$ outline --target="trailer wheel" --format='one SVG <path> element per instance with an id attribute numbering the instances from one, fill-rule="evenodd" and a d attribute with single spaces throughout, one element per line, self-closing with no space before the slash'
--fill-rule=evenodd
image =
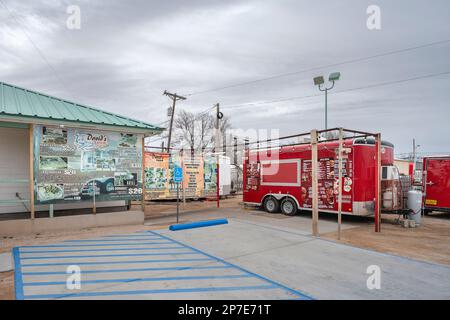
<path id="1" fill-rule="evenodd" d="M 284 215 L 289 216 L 294 216 L 298 213 L 297 212 L 298 209 L 296 204 L 295 201 L 290 198 L 287 198 L 283 200 L 281 204 L 281 210 Z"/>
<path id="2" fill-rule="evenodd" d="M 279 212 L 279 208 L 280 206 L 278 200 L 273 197 L 269 197 L 265 199 L 263 206 L 265 211 L 269 213 L 275 213 Z"/>

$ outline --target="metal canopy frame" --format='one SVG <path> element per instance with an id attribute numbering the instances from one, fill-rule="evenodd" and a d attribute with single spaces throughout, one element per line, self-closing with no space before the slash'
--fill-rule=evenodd
<path id="1" fill-rule="evenodd" d="M 309 132 L 261 141 L 257 141 L 245 144 L 246 149 L 245 154 L 246 158 L 249 159 L 250 151 L 258 151 L 269 150 L 277 148 L 294 146 L 307 145 L 311 145 L 312 173 L 312 235 L 318 237 L 319 231 L 318 222 L 319 218 L 318 195 L 318 149 L 321 144 L 331 142 L 339 141 L 339 176 L 342 177 L 342 158 L 343 144 L 345 140 L 350 139 L 373 137 L 375 140 L 375 148 L 376 148 L 374 160 L 375 168 L 375 183 L 374 187 L 375 193 L 374 204 L 374 232 L 381 232 L 381 146 L 382 142 L 380 133 L 367 132 L 363 131 L 343 128 L 330 128 L 332 129 L 320 130 L 314 129 Z M 310 142 L 289 144 L 285 145 L 260 147 L 263 142 L 268 144 L 272 142 L 285 140 L 300 137 L 310 138 Z M 340 239 L 341 233 L 342 211 L 342 185 L 341 181 L 339 185 L 338 208 L 338 239 Z M 334 132 L 337 133 L 338 138 L 322 138 Z M 253 144 L 257 144 L 257 148 L 251 149 L 248 147 Z M 345 133 L 354 134 L 345 138 Z M 322 135 L 321 139 L 318 138 Z"/>

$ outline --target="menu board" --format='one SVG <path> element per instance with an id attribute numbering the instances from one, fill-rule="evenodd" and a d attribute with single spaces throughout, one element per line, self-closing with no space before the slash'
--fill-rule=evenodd
<path id="1" fill-rule="evenodd" d="M 205 196 L 216 196 L 217 194 L 217 162 L 215 157 L 208 157 L 204 159 L 204 182 L 205 186 L 204 190 Z"/>
<path id="2" fill-rule="evenodd" d="M 337 210 L 337 201 L 339 190 L 338 168 L 339 164 L 338 161 L 332 158 L 323 158 L 318 160 L 318 203 L 319 209 L 327 210 Z M 352 195 L 352 181 L 353 164 L 351 159 L 342 159 L 343 167 L 342 166 L 343 181 L 343 186 L 342 201 L 343 205 L 351 205 Z M 305 197 L 302 197 L 303 202 L 303 207 L 308 208 L 312 208 L 312 160 L 306 160 L 303 162 L 302 181 L 302 185 L 305 190 Z M 344 206 L 344 210 L 348 207 Z"/>
<path id="3" fill-rule="evenodd" d="M 204 196 L 204 166 L 203 157 L 199 156 L 185 156 L 183 159 L 183 187 L 185 190 L 185 197 L 196 198 Z"/>
<path id="4" fill-rule="evenodd" d="M 145 200 L 168 199 L 176 199 L 177 184 L 173 181 L 173 172 L 175 167 L 183 167 L 183 183 L 179 186 L 180 193 L 184 191 L 185 198 L 198 198 L 206 196 L 205 188 L 211 189 L 213 184 L 215 185 L 215 171 L 213 178 L 211 175 L 211 162 L 206 165 L 202 156 L 190 156 L 192 155 L 181 156 L 178 154 L 171 155 L 164 153 L 145 152 Z"/>
<path id="5" fill-rule="evenodd" d="M 34 129 L 34 166 L 36 181 L 36 204 L 62 203 L 88 200 L 92 201 L 95 196 L 95 201 L 132 200 L 139 200 L 142 196 L 142 147 L 141 140 L 143 135 L 73 128 L 65 128 L 37 125 Z"/>
<path id="6" fill-rule="evenodd" d="M 153 199 L 164 198 L 168 197 L 169 193 L 169 184 L 170 180 L 169 173 L 170 173 L 169 154 L 163 153 L 145 153 L 145 190 L 146 194 Z"/>

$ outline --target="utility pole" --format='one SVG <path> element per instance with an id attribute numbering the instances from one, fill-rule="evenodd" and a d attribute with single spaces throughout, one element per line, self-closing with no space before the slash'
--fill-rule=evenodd
<path id="1" fill-rule="evenodd" d="M 234 152 L 233 161 L 235 169 L 236 175 L 236 179 L 235 188 L 234 188 L 236 192 L 239 191 L 239 168 L 237 159 L 237 155 L 238 145 L 237 147 L 238 141 L 236 135 L 234 138 Z"/>
<path id="2" fill-rule="evenodd" d="M 177 95 L 176 93 L 174 94 L 164 91 L 163 95 L 165 95 L 169 97 L 172 101 L 173 102 L 171 116 L 169 132 L 167 148 L 167 149 L 170 154 L 171 146 L 171 139 L 172 135 L 173 123 L 174 119 L 176 102 L 180 100 L 186 100 L 186 98 L 182 96 Z"/>
<path id="3" fill-rule="evenodd" d="M 223 115 L 220 111 L 220 105 L 218 102 L 216 105 L 216 121 L 215 130 L 216 128 L 215 137 L 215 142 L 216 164 L 216 180 L 217 202 L 217 207 L 220 208 L 220 158 L 219 154 L 220 142 L 220 121 L 223 117 Z"/>

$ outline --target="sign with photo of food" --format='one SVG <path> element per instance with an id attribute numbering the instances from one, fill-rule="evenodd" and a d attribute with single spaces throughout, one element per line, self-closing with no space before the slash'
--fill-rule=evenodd
<path id="1" fill-rule="evenodd" d="M 63 203 L 77 201 L 92 200 L 95 195 L 96 201 L 133 200 L 140 200 L 142 196 L 142 135 L 94 130 L 42 126 L 36 125 L 34 131 L 34 138 L 35 150 L 34 165 L 36 184 L 36 204 Z"/>

